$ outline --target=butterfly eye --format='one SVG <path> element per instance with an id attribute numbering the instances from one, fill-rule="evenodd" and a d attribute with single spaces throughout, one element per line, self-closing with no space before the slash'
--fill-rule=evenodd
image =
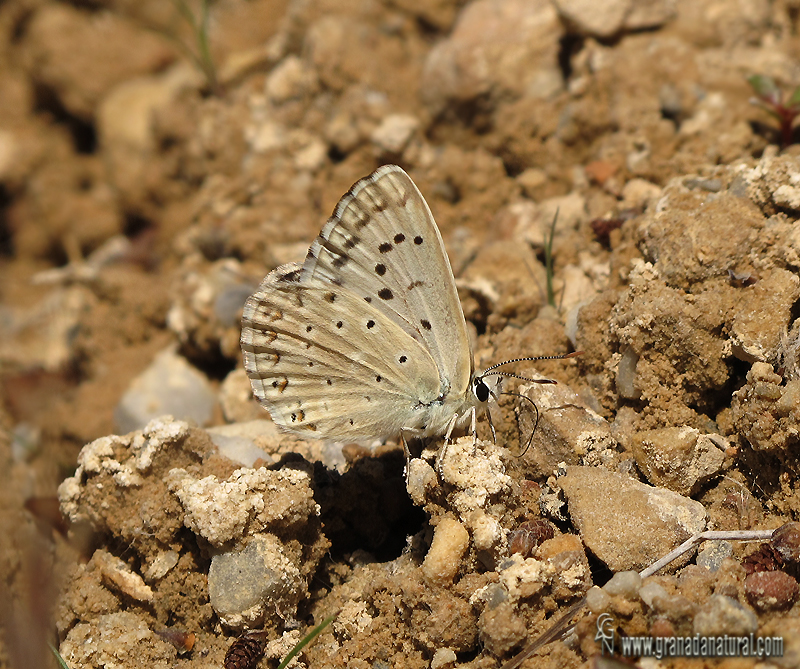
<path id="1" fill-rule="evenodd" d="M 486 402 L 489 399 L 490 391 L 488 387 L 485 383 L 482 378 L 479 377 L 474 380 L 474 392 L 478 400 L 482 403 Z"/>

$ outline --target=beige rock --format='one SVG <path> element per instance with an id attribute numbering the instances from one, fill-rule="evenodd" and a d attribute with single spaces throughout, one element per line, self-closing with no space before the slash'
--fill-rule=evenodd
<path id="1" fill-rule="evenodd" d="M 104 581 L 115 589 L 138 601 L 150 602 L 153 598 L 153 591 L 144 581 L 140 575 L 133 572 L 125 562 L 102 549 L 98 549 L 94 554 L 92 558 L 99 568 Z"/>
<path id="2" fill-rule="evenodd" d="M 108 174 L 118 196 L 125 202 L 140 206 L 152 181 L 153 162 L 159 149 L 155 131 L 155 120 L 158 114 L 174 103 L 181 92 L 202 85 L 202 77 L 185 62 L 162 73 L 129 79 L 110 89 L 99 102 L 97 109 L 97 125 L 100 148 Z"/>
<path id="3" fill-rule="evenodd" d="M 446 517 L 442 519 L 436 527 L 433 540 L 423 563 L 422 570 L 426 578 L 443 585 L 450 583 L 454 580 L 460 569 L 460 563 L 469 545 L 469 534 L 462 524 L 455 519 Z"/>
<path id="4" fill-rule="evenodd" d="M 640 570 L 652 564 L 689 537 L 704 530 L 706 523 L 706 511 L 700 503 L 670 491 L 645 485 L 624 475 L 592 467 L 568 467 L 566 476 L 557 479 L 568 500 L 570 516 L 578 528 L 584 544 L 613 571 Z"/>
<path id="5" fill-rule="evenodd" d="M 684 495 L 690 495 L 698 485 L 721 471 L 725 457 L 724 451 L 707 435 L 703 435 L 696 429 L 688 427 L 671 427 L 640 432 L 634 435 L 632 442 L 632 450 L 638 466 L 650 483 L 656 486 L 668 488 Z"/>
<path id="6" fill-rule="evenodd" d="M 88 13 L 66 4 L 43 5 L 34 13 L 26 30 L 32 77 L 42 85 L 53 90 L 66 109 L 83 120 L 92 120 L 98 104 L 112 88 L 123 81 L 161 69 L 176 56 L 167 41 L 111 12 Z"/>
<path id="7" fill-rule="evenodd" d="M 478 0 L 467 5 L 462 11 L 450 36 L 432 49 L 426 61 L 421 88 L 423 98 L 434 113 L 446 105 L 448 100 L 467 101 L 482 95 L 499 95 L 505 93 L 537 95 L 547 95 L 560 87 L 561 78 L 557 64 L 558 42 L 562 30 L 551 2 L 543 0 Z"/>
<path id="8" fill-rule="evenodd" d="M 185 525 L 216 546 L 239 540 L 249 533 L 257 532 L 267 528 L 304 523 L 310 516 L 318 513 L 318 507 L 313 501 L 308 472 L 296 470 L 269 471 L 263 467 L 257 470 L 247 469 L 236 470 L 226 481 L 221 481 L 214 475 L 195 479 L 183 469 L 176 469 L 169 472 L 168 482 L 169 488 L 178 498 L 186 511 Z"/>

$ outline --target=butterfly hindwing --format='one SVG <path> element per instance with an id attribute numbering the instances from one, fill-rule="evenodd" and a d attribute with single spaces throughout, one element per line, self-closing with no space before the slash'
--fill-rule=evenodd
<path id="1" fill-rule="evenodd" d="M 440 380 L 436 364 L 424 345 L 409 335 L 381 311 L 373 308 L 359 295 L 346 288 L 324 280 L 303 278 L 300 265 L 288 265 L 277 269 L 267 276 L 257 292 L 247 300 L 243 314 L 242 346 L 245 367 L 257 398 L 270 412 L 276 423 L 304 436 L 338 439 L 361 439 L 396 435 L 401 428 L 422 427 L 413 423 L 420 407 L 435 400 L 440 392 Z"/>
<path id="2" fill-rule="evenodd" d="M 461 398 L 467 391 L 472 373 L 472 354 L 464 318 L 450 265 L 441 236 L 426 202 L 409 176 L 399 167 L 388 164 L 356 183 L 338 204 L 333 215 L 311 247 L 303 266 L 300 282 L 319 280 L 348 289 L 396 323 L 403 332 L 423 344 L 434 360 L 439 373 L 442 394 Z"/>

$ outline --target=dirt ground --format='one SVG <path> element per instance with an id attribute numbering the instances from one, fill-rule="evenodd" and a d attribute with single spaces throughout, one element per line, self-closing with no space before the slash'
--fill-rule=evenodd
<path id="1" fill-rule="evenodd" d="M 777 120 L 752 103 L 751 75 L 768 75 L 789 95 L 800 82 L 800 4 L 794 0 L 616 0 L 592 4 L 576 0 L 219 0 L 209 5 L 205 29 L 201 2 L 8 0 L 0 5 L 0 625 L 0 668 L 58 667 L 49 643 L 72 669 L 95 667 L 222 667 L 231 644 L 247 631 L 265 657 L 228 666 L 273 668 L 312 627 L 334 613 L 335 621 L 297 657 L 295 667 L 500 668 L 586 594 L 575 628 L 522 663 L 524 667 L 599 667 L 598 617 L 611 613 L 617 636 L 783 635 L 783 656 L 767 659 L 631 659 L 640 667 L 800 667 L 799 532 L 790 524 L 770 542 L 712 541 L 641 582 L 635 575 L 698 531 L 771 530 L 800 519 L 800 311 L 800 149 L 781 141 Z M 511 379 L 506 386 L 530 399 L 503 396 L 494 414 L 497 444 L 482 421 L 478 441 L 457 439 L 438 460 L 440 442 L 414 443 L 408 464 L 399 445 L 310 443 L 277 431 L 250 393 L 239 346 L 241 306 L 270 269 L 300 259 L 350 185 L 387 162 L 403 166 L 426 198 L 444 237 L 480 369 L 510 358 L 584 352 L 579 357 L 511 367 L 519 376 L 557 379 L 557 386 Z"/>

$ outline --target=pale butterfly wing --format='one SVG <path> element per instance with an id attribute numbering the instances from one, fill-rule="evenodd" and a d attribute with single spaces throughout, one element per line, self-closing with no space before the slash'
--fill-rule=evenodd
<path id="1" fill-rule="evenodd" d="M 369 304 L 390 317 L 408 334 L 424 344 L 436 363 L 442 385 L 442 396 L 463 398 L 468 389 L 473 370 L 471 347 L 449 260 L 440 234 L 427 203 L 409 176 L 397 165 L 385 165 L 355 184 L 339 202 L 332 216 L 310 248 L 303 266 L 302 280 L 314 278 L 340 285 L 359 295 Z"/>
<path id="2" fill-rule="evenodd" d="M 247 300 L 243 317 L 242 346 L 245 366 L 257 398 L 268 409 L 276 423 L 308 438 L 361 439 L 396 434 L 413 419 L 415 405 L 434 401 L 439 393 L 439 374 L 433 359 L 424 346 L 407 334 L 383 313 L 370 307 L 360 296 L 339 286 L 313 279 L 302 281 L 300 265 L 281 266 L 267 276 L 256 293 Z"/>
<path id="3" fill-rule="evenodd" d="M 245 367 L 258 400 L 269 410 L 275 423 L 307 437 L 354 439 L 394 436 L 403 428 L 435 433 L 467 407 L 467 392 L 472 371 L 472 356 L 466 329 L 451 270 L 438 229 L 425 202 L 412 180 L 397 166 L 385 166 L 359 182 L 339 201 L 333 216 L 312 245 L 303 265 L 285 265 L 268 275 L 257 292 L 247 300 L 243 316 L 242 345 Z"/>

